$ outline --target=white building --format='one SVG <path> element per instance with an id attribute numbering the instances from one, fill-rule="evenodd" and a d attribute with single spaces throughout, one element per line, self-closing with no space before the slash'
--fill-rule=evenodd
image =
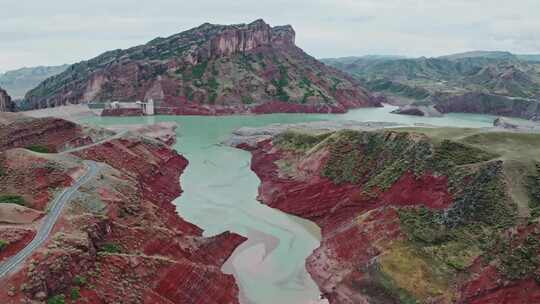
<path id="1" fill-rule="evenodd" d="M 141 109 L 141 110 L 144 115 L 155 115 L 155 104 L 152 98 L 146 102 L 141 101 L 131 102 L 124 102 L 114 101 L 106 104 L 104 108 L 115 109 Z"/>

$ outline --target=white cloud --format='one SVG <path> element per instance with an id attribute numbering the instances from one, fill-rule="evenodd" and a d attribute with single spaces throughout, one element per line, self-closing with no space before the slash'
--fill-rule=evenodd
<path id="1" fill-rule="evenodd" d="M 59 64 L 87 59 L 107 50 L 127 47 L 146 42 L 158 36 L 167 36 L 206 22 L 227 24 L 249 22 L 261 17 L 273 25 L 292 24 L 297 32 L 297 44 L 315 57 L 328 57 L 379 53 L 415 56 L 431 56 L 476 49 L 507 50 L 519 53 L 540 53 L 540 42 L 538 31 L 540 27 L 540 0 L 495 1 L 491 0 L 303 0 L 214 1 L 206 0 L 189 1 L 177 0 L 132 1 L 128 0 L 96 0 L 90 1 L 56 0 L 43 1 L 27 0 L 0 0 L 0 71 L 25 66 Z"/>

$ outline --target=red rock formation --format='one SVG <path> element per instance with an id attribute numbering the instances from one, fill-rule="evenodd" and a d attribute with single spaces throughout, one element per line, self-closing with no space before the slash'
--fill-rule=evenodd
<path id="1" fill-rule="evenodd" d="M 360 176 L 360 183 L 338 183 L 323 174 L 333 149 L 321 144 L 312 149 L 298 151 L 275 143 L 275 139 L 261 141 L 255 146 L 239 145 L 252 153 L 252 169 L 260 177 L 259 200 L 272 207 L 313 221 L 321 227 L 322 233 L 321 245 L 307 260 L 306 267 L 326 298 L 332 303 L 401 303 L 406 300 L 431 303 L 537 303 L 540 295 L 540 285 L 527 275 L 526 279 L 510 279 L 502 274 L 502 270 L 493 266 L 486 266 L 485 255 L 476 256 L 474 263 L 455 274 L 455 270 L 444 270 L 456 275 L 449 280 L 439 267 L 448 267 L 433 260 L 430 265 L 419 256 L 410 238 L 409 226 L 404 224 L 403 213 L 423 206 L 434 212 L 441 210 L 451 213 L 457 201 L 463 201 L 463 191 L 456 187 L 456 176 L 452 175 L 452 182 L 447 175 L 427 170 L 420 174 L 407 170 L 402 173 L 387 186 L 382 186 L 384 179 L 369 189 L 365 177 Z M 379 143 L 387 146 L 381 152 L 365 158 L 373 163 L 363 170 L 362 166 L 356 169 L 370 176 L 384 164 L 387 168 L 394 167 L 401 162 L 385 163 L 391 153 L 394 140 L 412 139 L 416 158 L 420 152 L 422 139 L 408 135 L 403 138 L 389 131 Z M 526 229 L 521 226 L 516 227 L 519 236 L 509 248 L 514 248 L 528 240 L 533 243 L 515 251 L 535 250 L 538 239 L 538 229 L 533 225 Z M 467 188 L 489 187 L 484 179 L 476 186 L 473 175 L 461 177 Z M 407 156 L 407 147 L 403 141 L 395 152 Z M 514 261 L 502 250 L 497 254 L 501 261 Z M 373 137 L 369 148 L 376 152 L 377 137 Z M 444 247 L 445 255 L 455 254 L 450 247 Z M 351 147 L 343 147 L 343 159 Z M 327 141 L 332 148 L 337 139 Z M 414 170 L 424 165 L 417 163 Z M 481 196 L 475 196 L 476 201 L 481 200 Z M 470 168 L 468 174 L 477 170 Z"/>
<path id="2" fill-rule="evenodd" d="M 0 131 L 0 152 L 8 149 L 19 148 L 23 148 L 31 146 L 39 146 L 48 148 L 52 152 L 60 151 L 67 147 L 75 147 L 91 143 L 93 140 L 91 136 L 83 131 L 82 127 L 72 122 L 55 118 L 41 118 L 37 119 L 21 117 L 10 123 L 1 126 Z"/>

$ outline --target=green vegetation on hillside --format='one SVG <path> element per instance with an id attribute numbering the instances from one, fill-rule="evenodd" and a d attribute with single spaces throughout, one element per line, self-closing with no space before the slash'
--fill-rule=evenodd
<path id="1" fill-rule="evenodd" d="M 507 240 L 501 244 L 499 253 L 501 257 L 501 262 L 498 266 L 499 270 L 509 279 L 513 280 L 524 279 L 534 274 L 535 279 L 540 283 L 540 274 L 535 272 L 540 266 L 540 258 L 538 254 L 540 250 L 540 233 L 534 232 L 529 235 L 518 245 Z"/>
<path id="2" fill-rule="evenodd" d="M 47 304 L 65 304 L 65 296 L 64 294 L 60 294 L 52 297 L 47 300 Z"/>
<path id="3" fill-rule="evenodd" d="M 364 85 L 371 90 L 378 92 L 386 92 L 409 98 L 417 100 L 423 100 L 427 98 L 431 95 L 430 91 L 424 88 L 419 87 L 382 79 L 376 79 L 369 81 L 364 81 Z"/>
<path id="4" fill-rule="evenodd" d="M 41 153 L 52 153 L 53 151 L 49 148 L 47 146 L 39 145 L 32 145 L 25 148 L 27 149 L 34 152 Z"/>
<path id="5" fill-rule="evenodd" d="M 78 287 L 72 287 L 70 291 L 70 294 L 71 300 L 75 301 L 78 300 L 81 296 L 80 292 L 80 288 Z"/>
<path id="6" fill-rule="evenodd" d="M 193 79 L 201 79 L 203 76 L 205 72 L 208 65 L 208 61 L 204 61 L 192 67 L 192 71 L 191 72 Z"/>
<path id="7" fill-rule="evenodd" d="M 338 184 L 345 183 L 364 183 L 366 192 L 375 187 L 384 190 L 388 188 L 408 169 L 419 175 L 424 170 L 431 153 L 429 144 L 422 138 L 417 141 L 406 133 L 394 132 L 373 132 L 339 131 L 329 138 L 330 156 L 323 169 L 322 176 L 329 178 Z"/>
<path id="8" fill-rule="evenodd" d="M 435 146 L 434 162 L 439 168 L 449 164 L 456 165 L 463 165 L 476 163 L 490 160 L 498 157 L 498 155 L 472 146 L 449 140 L 443 140 L 441 143 Z"/>
<path id="9" fill-rule="evenodd" d="M 534 169 L 534 173 L 528 176 L 527 181 L 526 187 L 529 193 L 529 200 L 530 198 L 529 209 L 530 207 L 532 217 L 537 218 L 535 217 L 540 217 L 540 164 L 536 162 Z"/>
<path id="10" fill-rule="evenodd" d="M 120 253 L 122 252 L 122 249 L 120 245 L 112 243 L 107 243 L 105 244 L 104 244 L 100 247 L 100 251 L 103 252 L 111 254 Z"/>
<path id="11" fill-rule="evenodd" d="M 273 141 L 275 145 L 276 145 L 283 149 L 302 151 L 308 150 L 312 148 L 330 136 L 329 133 L 318 135 L 314 135 L 303 133 L 304 132 L 287 131 L 276 136 Z"/>
<path id="12" fill-rule="evenodd" d="M 2 194 L 4 195 L 0 195 L 0 204 L 15 204 L 23 206 L 27 205 L 26 204 L 24 198 L 18 195 L 16 195 Z"/>
<path id="13" fill-rule="evenodd" d="M 280 77 L 277 81 L 273 81 L 277 89 L 277 96 L 279 100 L 287 102 L 290 98 L 285 90 L 289 83 L 288 70 L 285 66 L 279 66 Z"/>
<path id="14" fill-rule="evenodd" d="M 9 244 L 7 241 L 3 240 L 0 239 L 0 252 L 6 248 Z"/>
<path id="15" fill-rule="evenodd" d="M 76 286 L 82 286 L 86 285 L 87 281 L 87 279 L 85 277 L 78 275 L 74 277 L 73 282 Z"/>

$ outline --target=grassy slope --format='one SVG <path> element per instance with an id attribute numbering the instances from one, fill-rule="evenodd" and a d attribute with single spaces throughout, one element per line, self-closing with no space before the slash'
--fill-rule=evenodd
<path id="1" fill-rule="evenodd" d="M 451 128 L 404 128 L 399 130 L 423 133 L 437 142 L 447 139 L 468 144 L 500 155 L 500 159 L 504 161 L 504 168 L 511 196 L 517 204 L 520 217 L 526 217 L 529 215 L 529 196 L 525 185 L 527 176 L 534 175 L 535 164 L 540 162 L 540 134 L 511 133 L 507 132 L 485 132 L 475 129 Z"/>

